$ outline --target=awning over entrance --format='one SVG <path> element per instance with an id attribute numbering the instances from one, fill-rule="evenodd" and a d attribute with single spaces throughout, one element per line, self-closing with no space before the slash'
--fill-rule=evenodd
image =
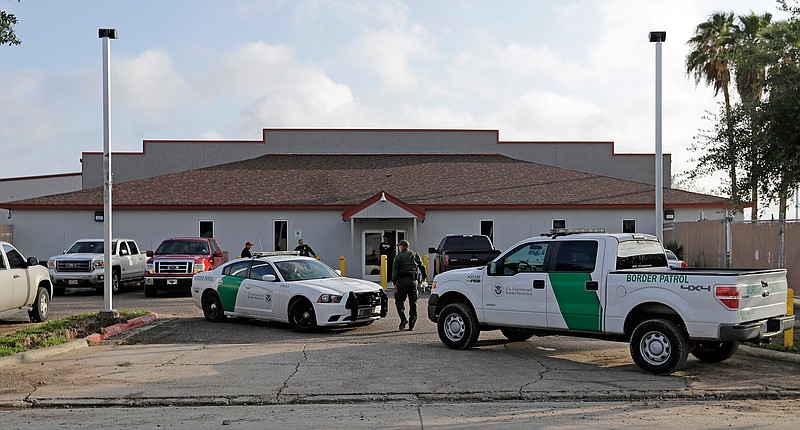
<path id="1" fill-rule="evenodd" d="M 363 219 L 376 218 L 380 219 L 401 218 L 413 218 L 421 221 L 425 221 L 425 213 L 424 209 L 420 210 L 385 192 L 381 191 L 375 195 L 356 205 L 344 211 L 342 215 L 343 220 L 347 221 L 352 218 L 359 219 Z"/>

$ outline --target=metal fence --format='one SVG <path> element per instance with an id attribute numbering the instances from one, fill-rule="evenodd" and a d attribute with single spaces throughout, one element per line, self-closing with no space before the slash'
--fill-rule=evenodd
<path id="1" fill-rule="evenodd" d="M 729 223 L 730 238 L 731 268 L 778 268 L 780 259 L 780 223 L 776 221 L 740 221 Z M 672 231 L 665 231 L 664 236 L 665 243 L 674 240 L 682 249 L 682 257 L 690 267 L 725 267 L 724 238 L 724 222 L 720 220 L 705 220 L 693 222 L 676 222 Z M 800 221 L 788 219 L 785 223 L 784 240 L 784 266 L 787 270 L 788 284 L 795 291 L 800 291 Z"/>

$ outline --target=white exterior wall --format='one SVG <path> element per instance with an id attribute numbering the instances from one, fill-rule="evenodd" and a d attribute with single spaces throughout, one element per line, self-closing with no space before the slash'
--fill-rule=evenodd
<path id="1" fill-rule="evenodd" d="M 445 234 L 480 234 L 480 220 L 494 220 L 494 242 L 497 249 L 505 250 L 522 239 L 550 231 L 553 219 L 566 219 L 567 228 L 604 228 L 608 232 L 621 232 L 623 219 L 636 219 L 636 232 L 653 233 L 655 221 L 650 210 L 618 210 L 614 209 L 584 210 L 484 210 L 427 210 L 425 222 L 416 221 L 416 236 L 413 218 L 385 218 L 342 220 L 342 212 L 338 210 L 316 211 L 229 211 L 209 210 L 187 211 L 138 211 L 122 210 L 114 211 L 113 224 L 113 236 L 135 239 L 143 251 L 154 249 L 163 239 L 176 236 L 199 236 L 199 220 L 214 221 L 214 236 L 231 258 L 237 258 L 246 241 L 254 242 L 253 251 L 273 251 L 274 220 L 288 220 L 287 241 L 291 251 L 298 242 L 294 232 L 299 228 L 302 239 L 313 248 L 323 261 L 335 269 L 339 269 L 339 256 L 344 255 L 347 261 L 346 271 L 349 276 L 360 277 L 363 263 L 362 230 L 405 230 L 414 250 L 424 255 L 428 248 L 437 246 Z M 11 221 L 14 227 L 14 243 L 25 256 L 34 256 L 43 260 L 60 253 L 79 238 L 103 238 L 103 223 L 94 221 L 94 210 L 15 210 Z M 721 215 L 714 212 L 705 217 L 719 219 Z M 688 211 L 687 216 L 699 211 Z"/>

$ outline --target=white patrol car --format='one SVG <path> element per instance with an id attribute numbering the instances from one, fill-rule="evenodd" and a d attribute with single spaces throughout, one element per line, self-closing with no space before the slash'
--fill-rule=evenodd
<path id="1" fill-rule="evenodd" d="M 617 340 L 630 342 L 630 352 L 636 364 L 650 374 L 669 374 L 680 368 L 690 352 L 700 361 L 719 362 L 728 358 L 736 351 L 739 341 L 766 340 L 793 326 L 794 316 L 786 315 L 787 286 L 786 271 L 782 269 L 754 270 L 693 268 L 669 269 L 663 246 L 654 236 L 639 234 L 571 234 L 567 232 L 555 232 L 550 235 L 530 238 L 518 243 L 484 267 L 449 271 L 434 277 L 427 315 L 437 326 L 440 339 L 447 346 L 456 349 L 470 348 L 475 343 L 481 330 L 499 329 L 511 341 L 524 341 L 535 335 L 561 334 Z"/>
<path id="2" fill-rule="evenodd" d="M 367 325 L 387 314 L 387 295 L 378 284 L 362 280 L 343 277 L 325 264 L 313 258 L 290 255 L 277 255 L 238 259 L 225 264 L 214 270 L 193 275 L 191 291 L 195 304 L 202 309 L 207 320 L 220 323 L 227 316 L 239 316 L 257 319 L 288 322 L 295 330 L 303 332 L 310 331 L 322 326 Z"/>

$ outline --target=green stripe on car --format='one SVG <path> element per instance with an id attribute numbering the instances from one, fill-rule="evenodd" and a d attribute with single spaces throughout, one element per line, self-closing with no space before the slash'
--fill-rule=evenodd
<path id="1" fill-rule="evenodd" d="M 235 311 L 235 307 L 238 290 L 244 278 L 229 276 L 222 276 L 222 283 L 217 287 L 217 292 L 222 302 L 224 311 L 231 312 Z"/>
<path id="2" fill-rule="evenodd" d="M 560 309 L 561 314 L 570 330 L 601 331 L 601 307 L 596 291 L 586 291 L 586 282 L 591 280 L 590 273 L 549 273 L 549 277 L 552 288 Z"/>

